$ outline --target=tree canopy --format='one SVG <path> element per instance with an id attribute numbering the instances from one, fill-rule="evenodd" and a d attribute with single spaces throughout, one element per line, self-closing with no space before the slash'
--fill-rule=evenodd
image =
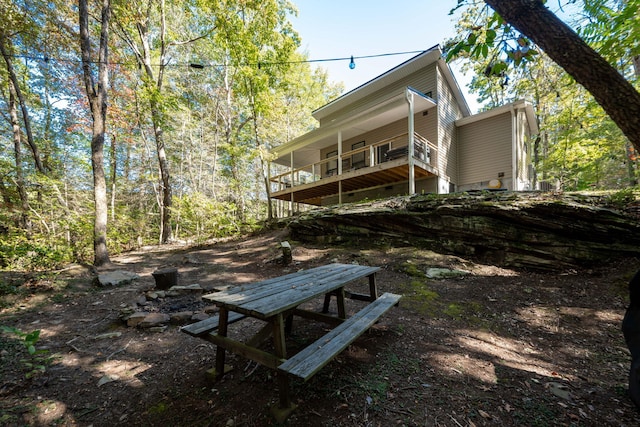
<path id="1" fill-rule="evenodd" d="M 634 85 L 638 85 L 638 39 L 640 32 L 637 1 L 597 1 L 571 2 L 565 6 L 558 2 L 556 12 L 569 19 L 573 29 L 550 10 L 551 2 L 514 0 L 500 2 L 460 0 L 452 12 L 459 11 L 458 37 L 449 42 L 448 59 L 465 58 L 467 70 L 473 70 L 474 76 L 471 87 L 488 106 L 496 106 L 505 101 L 523 98 L 530 100 L 534 105 L 541 130 L 534 147 L 538 178 L 562 189 L 613 188 L 637 183 L 637 150 L 640 121 L 640 95 Z"/>
<path id="2" fill-rule="evenodd" d="M 310 112 L 341 93 L 323 69 L 312 69 L 300 47 L 301 41 L 289 18 L 297 12 L 289 0 L 178 1 L 146 0 L 133 3 L 120 0 L 87 3 L 86 31 L 91 41 L 82 55 L 77 5 L 55 1 L 0 0 L 0 55 L 0 200 L 0 267 L 31 268 L 91 259 L 103 223 L 109 250 L 114 253 L 147 244 L 178 240 L 201 241 L 242 231 L 275 214 L 268 200 L 268 149 L 288 141 L 315 126 Z M 637 182 L 638 108 L 636 85 L 640 68 L 640 0 L 586 0 L 569 3 L 572 32 L 539 0 L 481 1 L 461 0 L 451 5 L 459 11 L 458 38 L 447 45 L 449 58 L 462 57 L 475 76 L 470 87 L 488 107 L 524 97 L 535 104 L 541 131 L 533 146 L 539 181 L 564 189 L 621 188 Z M 95 118 L 100 109 L 91 108 L 98 85 L 87 84 L 86 76 L 100 76 L 110 75 L 104 99 L 108 99 L 102 146 L 105 198 L 95 197 L 97 148 Z M 108 45 L 99 46 L 101 30 L 109 30 Z M 108 28 L 103 27 L 105 6 L 111 11 Z M 562 44 L 546 43 L 561 36 Z M 566 59 L 567 48 L 577 49 Z"/>

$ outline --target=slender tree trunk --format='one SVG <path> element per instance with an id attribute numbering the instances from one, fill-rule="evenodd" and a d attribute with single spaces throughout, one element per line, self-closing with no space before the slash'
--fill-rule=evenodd
<path id="1" fill-rule="evenodd" d="M 108 55 L 108 40 L 110 11 L 110 0 L 102 0 L 102 17 L 98 66 L 98 84 L 96 90 L 91 69 L 92 65 L 88 18 L 88 9 L 87 0 L 78 0 L 79 12 L 80 39 L 82 58 L 82 65 L 85 85 L 93 119 L 91 147 L 94 189 L 95 212 L 94 227 L 94 265 L 100 266 L 110 262 L 107 246 L 107 226 L 108 210 L 104 164 L 104 145 L 106 124 L 108 77 L 107 65 Z"/>
<path id="2" fill-rule="evenodd" d="M 635 147 L 640 151 L 640 93 L 613 67 L 605 59 L 589 46 L 569 27 L 548 9 L 542 0 L 485 0 L 502 18 L 532 40 L 544 50 L 546 54 L 578 82 L 588 90 Z"/>
<path id="3" fill-rule="evenodd" d="M 166 243 L 170 240 L 172 231 L 171 226 L 172 188 L 171 188 L 169 168 L 165 148 L 165 144 L 162 123 L 162 114 L 159 106 L 156 101 L 151 100 L 151 112 L 154 129 L 156 144 L 156 151 L 158 160 L 162 186 L 161 227 L 160 243 Z"/>
<path id="4" fill-rule="evenodd" d="M 116 193 L 117 171 L 116 143 L 116 139 L 115 135 L 112 135 L 110 147 L 111 173 L 111 195 L 110 199 L 111 211 L 111 218 L 112 222 L 115 221 L 115 205 Z"/>
<path id="5" fill-rule="evenodd" d="M 20 125 L 17 110 L 16 91 L 12 81 L 8 81 L 10 94 L 9 105 L 9 111 L 14 143 L 16 183 L 21 203 L 21 208 L 20 225 L 25 231 L 28 238 L 32 236 L 32 224 L 29 215 L 29 209 L 30 209 L 27 192 L 25 186 L 22 165 L 22 161 L 21 146 L 22 142 Z"/>
<path id="6" fill-rule="evenodd" d="M 45 174 L 45 172 L 37 145 L 34 140 L 31 128 L 30 118 L 24 97 L 20 88 L 17 76 L 14 70 L 10 50 L 4 43 L 11 43 L 4 35 L 0 33 L 0 51 L 5 61 L 9 78 L 12 83 L 19 101 L 27 137 L 27 142 L 32 152 L 36 169 L 41 173 Z"/>

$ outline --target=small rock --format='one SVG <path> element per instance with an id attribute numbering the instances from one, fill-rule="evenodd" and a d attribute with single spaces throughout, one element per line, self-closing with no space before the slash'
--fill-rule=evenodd
<path id="1" fill-rule="evenodd" d="M 148 313 L 144 312 L 138 312 L 131 314 L 126 320 L 127 326 L 131 327 L 135 327 L 139 325 L 142 321 L 144 321 Z"/>
<path id="2" fill-rule="evenodd" d="M 152 327 L 162 326 L 170 321 L 170 317 L 168 314 L 160 313 L 148 313 L 145 317 L 141 322 L 139 322 L 137 326 L 141 328 L 154 328 Z"/>
<path id="3" fill-rule="evenodd" d="M 134 280 L 139 279 L 139 275 L 134 273 L 121 270 L 116 270 L 118 271 L 109 272 L 97 275 L 96 282 L 99 286 L 105 286 L 109 285 L 113 286 L 117 286 L 130 283 Z"/>
<path id="4" fill-rule="evenodd" d="M 154 291 L 150 291 L 146 294 L 146 298 L 150 300 L 154 300 L 158 299 L 158 292 Z"/>
<path id="5" fill-rule="evenodd" d="M 151 332 L 160 333 L 164 332 L 167 328 L 166 324 L 165 326 L 156 326 L 148 328 L 149 331 Z"/>
<path id="6" fill-rule="evenodd" d="M 136 300 L 136 304 L 142 306 L 148 305 L 149 303 L 144 295 L 140 295 Z"/>
<path id="7" fill-rule="evenodd" d="M 126 320 L 126 318 L 137 311 L 136 307 L 134 307 L 127 305 L 123 305 L 125 306 L 120 309 L 120 317 Z"/>
<path id="8" fill-rule="evenodd" d="M 196 321 L 200 321 L 208 319 L 210 316 L 205 313 L 195 313 L 191 318 L 191 320 Z"/>
<path id="9" fill-rule="evenodd" d="M 184 324 L 191 319 L 194 314 L 193 311 L 182 311 L 180 312 L 172 313 L 170 317 L 170 322 L 173 324 L 179 325 Z"/>
<path id="10" fill-rule="evenodd" d="M 184 256 L 182 261 L 184 265 L 185 264 L 203 264 L 203 262 L 198 259 L 195 255 L 191 254 L 188 254 Z"/>
<path id="11" fill-rule="evenodd" d="M 179 286 L 173 286 L 165 293 L 169 296 L 177 296 L 187 294 L 203 294 L 203 288 L 198 284 L 191 284 L 193 285 Z"/>
<path id="12" fill-rule="evenodd" d="M 428 278 L 435 279 L 453 278 L 458 277 L 469 275 L 470 273 L 466 271 L 452 269 L 442 268 L 428 268 L 426 271 L 426 275 Z"/>
<path id="13" fill-rule="evenodd" d="M 217 307 L 218 306 L 212 305 L 210 306 L 208 306 L 204 307 L 203 312 L 209 314 L 214 313 L 218 310 Z"/>
<path id="14" fill-rule="evenodd" d="M 95 336 L 94 339 L 96 340 L 107 339 L 120 337 L 123 334 L 120 332 L 107 332 L 109 333 L 105 333 Z"/>

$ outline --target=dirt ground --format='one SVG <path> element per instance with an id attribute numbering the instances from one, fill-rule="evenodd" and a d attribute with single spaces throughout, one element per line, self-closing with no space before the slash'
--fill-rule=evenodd
<path id="1" fill-rule="evenodd" d="M 103 288 L 93 285 L 89 268 L 70 268 L 53 275 L 3 276 L 3 306 L 0 324 L 26 331 L 41 330 L 36 347 L 48 352 L 34 357 L 51 358 L 46 370 L 27 377 L 32 360 L 13 334 L 0 334 L 0 424 L 50 426 L 276 426 L 268 408 L 277 401 L 277 384 L 271 371 L 232 354 L 226 360 L 235 367 L 222 381 L 212 382 L 205 373 L 215 364 L 215 346 L 181 332 L 176 324 L 157 332 L 126 326 L 119 316 L 124 306 L 136 304 L 145 291 L 154 287 L 153 270 L 171 265 L 179 269 L 179 285 L 200 284 L 205 290 L 268 278 L 332 262 L 356 263 L 383 267 L 377 276 L 379 291 L 404 294 L 401 303 L 308 382 L 290 381 L 297 409 L 284 424 L 294 426 L 640 426 L 640 413 L 627 396 L 627 377 L 630 358 L 620 328 L 627 301 L 626 283 L 640 266 L 640 259 L 628 259 L 584 271 L 560 271 L 553 274 L 510 270 L 410 247 L 361 249 L 293 244 L 294 265 L 285 267 L 273 261 L 278 255 L 278 242 L 287 237 L 280 231 L 194 248 L 148 248 L 113 258 L 109 269 L 136 272 L 141 278 L 125 286 Z M 324 333 L 324 326 L 297 319 L 288 347 L 293 353 Z M 444 279 L 429 279 L 424 273 L 429 266 L 465 270 L 469 275 Z M 248 336 L 258 325 L 251 321 L 234 323 L 229 333 Z M 348 300 L 348 311 L 354 312 L 363 302 Z M 168 296 L 162 307 L 173 307 Z M 366 281 L 352 286 L 366 288 Z"/>

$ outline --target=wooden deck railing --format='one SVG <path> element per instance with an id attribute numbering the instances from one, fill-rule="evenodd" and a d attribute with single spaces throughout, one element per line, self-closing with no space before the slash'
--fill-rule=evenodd
<path id="1" fill-rule="evenodd" d="M 343 152 L 341 156 L 335 156 L 271 177 L 272 192 L 282 191 L 288 188 L 317 182 L 334 176 L 340 173 L 344 175 L 358 169 L 371 167 L 389 161 L 408 157 L 408 134 L 404 133 L 375 143 L 346 152 Z M 436 165 L 437 147 L 418 133 L 414 133 L 414 158 L 431 166 Z"/>

